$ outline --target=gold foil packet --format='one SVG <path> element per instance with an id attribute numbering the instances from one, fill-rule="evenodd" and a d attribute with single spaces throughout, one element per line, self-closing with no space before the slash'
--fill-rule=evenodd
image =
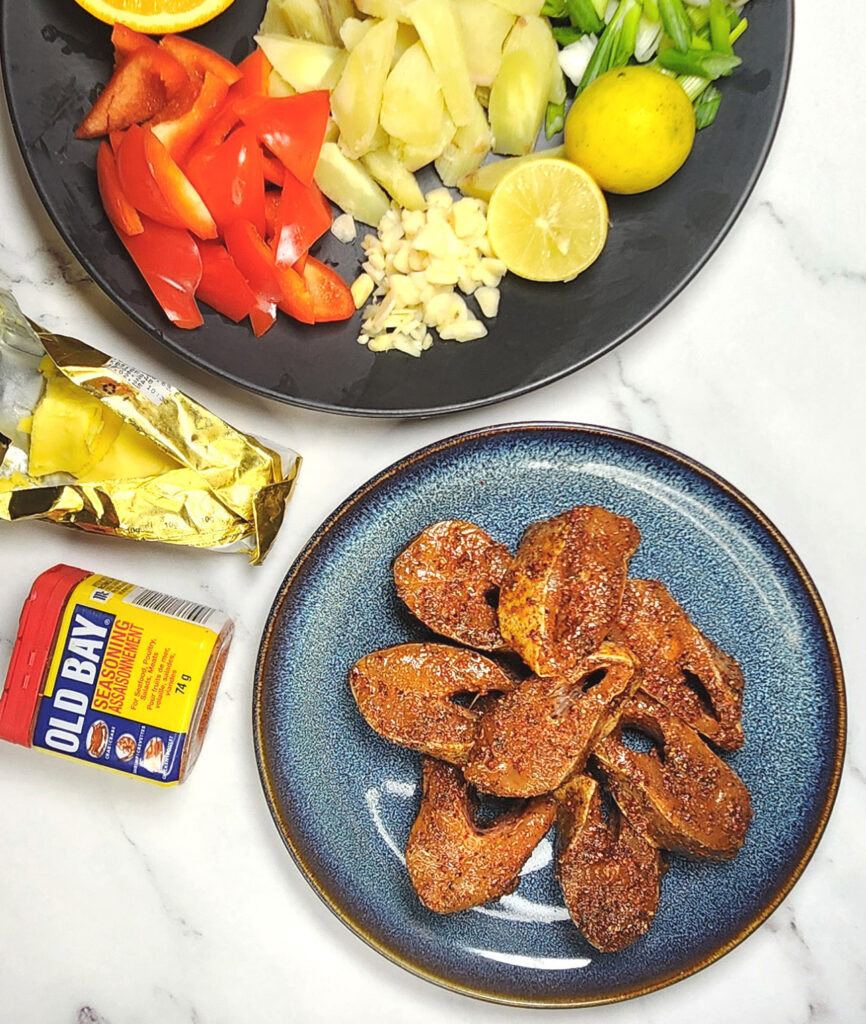
<path id="1" fill-rule="evenodd" d="M 206 548 L 248 552 L 254 565 L 263 561 L 278 531 L 302 461 L 296 451 L 276 449 L 239 431 L 177 389 L 78 340 L 48 332 L 24 317 L 11 294 L 0 289 L 0 520 L 42 519 L 94 532 Z"/>

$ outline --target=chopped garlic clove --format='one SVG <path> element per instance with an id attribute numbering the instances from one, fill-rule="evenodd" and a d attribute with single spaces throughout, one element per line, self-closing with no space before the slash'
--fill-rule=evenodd
<path id="1" fill-rule="evenodd" d="M 368 273 L 361 273 L 355 280 L 350 287 L 350 289 L 356 309 L 360 309 L 365 304 L 372 294 L 374 287 L 374 282 Z"/>
<path id="2" fill-rule="evenodd" d="M 489 286 L 481 286 L 475 291 L 474 296 L 484 317 L 492 318 L 496 317 L 498 313 L 500 301 L 500 292 L 498 288 Z"/>
<path id="3" fill-rule="evenodd" d="M 438 333 L 442 339 L 464 342 L 478 339 L 487 335 L 487 328 L 481 321 L 472 319 L 458 322 L 439 328 Z"/>
<path id="4" fill-rule="evenodd" d="M 336 217 L 333 222 L 330 229 L 332 234 L 341 242 L 348 243 L 352 242 L 356 237 L 357 233 L 355 220 L 350 213 L 343 213 Z"/>

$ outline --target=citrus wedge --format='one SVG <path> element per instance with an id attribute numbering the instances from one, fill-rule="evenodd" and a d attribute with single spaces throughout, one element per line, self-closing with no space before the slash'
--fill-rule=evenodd
<path id="1" fill-rule="evenodd" d="M 517 165 L 494 188 L 488 208 L 488 234 L 494 254 L 505 263 L 509 271 L 533 281 L 569 281 L 592 264 L 602 251 L 608 233 L 608 210 L 603 194 L 591 177 L 580 167 L 566 159 L 545 159 Z"/>
<path id="2" fill-rule="evenodd" d="M 79 5 L 100 20 L 109 24 L 119 23 L 140 32 L 151 34 L 176 33 L 186 31 L 209 21 L 228 7 L 234 0 L 75 0 Z"/>

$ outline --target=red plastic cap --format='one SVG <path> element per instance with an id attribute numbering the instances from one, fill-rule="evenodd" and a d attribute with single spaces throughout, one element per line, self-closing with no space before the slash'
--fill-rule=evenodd
<path id="1" fill-rule="evenodd" d="M 58 565 L 42 573 L 35 581 L 22 609 L 17 636 L 0 703 L 0 739 L 27 746 L 31 746 L 32 730 L 37 704 L 52 654 L 62 614 L 70 594 L 76 585 L 92 574 L 87 571 L 64 565 Z"/>

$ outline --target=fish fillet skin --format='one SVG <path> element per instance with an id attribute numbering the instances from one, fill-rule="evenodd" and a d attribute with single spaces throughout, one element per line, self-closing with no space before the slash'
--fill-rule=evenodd
<path id="1" fill-rule="evenodd" d="M 481 791 L 502 796 L 529 797 L 553 791 L 575 773 L 582 771 L 592 747 L 617 724 L 620 709 L 640 683 L 639 662 L 627 648 L 606 642 L 567 676 L 554 678 L 530 677 L 509 693 L 492 703 L 480 719 L 474 744 L 464 769 L 465 778 Z"/>
<path id="2" fill-rule="evenodd" d="M 476 805 L 459 768 L 425 756 L 423 760 L 423 783 L 420 810 L 410 832 L 405 854 L 411 882 L 422 903 L 431 910 L 442 914 L 452 913 L 498 899 L 516 888 L 520 871 L 535 847 L 553 824 L 556 814 L 556 801 L 548 795 L 524 802 L 489 825 L 481 826 L 476 821 Z"/>
<path id="3" fill-rule="evenodd" d="M 558 803 L 555 869 L 569 912 L 576 926 L 593 946 L 603 952 L 616 952 L 631 944 L 647 931 L 652 923 L 659 903 L 661 880 L 665 867 L 661 851 L 638 834 L 614 805 L 607 819 L 603 815 L 599 783 L 587 775 L 578 775 L 555 793 Z"/>
<path id="4" fill-rule="evenodd" d="M 737 661 L 718 647 L 698 629 L 662 583 L 655 580 L 630 580 L 626 583 L 617 623 L 610 636 L 629 646 L 642 662 L 644 675 L 642 689 L 661 703 L 721 749 L 732 750 L 743 746 L 744 736 L 741 722 L 744 679 Z M 702 692 L 696 690 L 690 676 L 697 680 Z"/>
<path id="5" fill-rule="evenodd" d="M 743 845 L 752 813 L 749 792 L 737 774 L 682 720 L 643 692 L 639 691 L 622 709 L 617 728 L 594 747 L 593 756 L 604 773 L 614 799 L 634 829 L 652 844 L 693 859 L 731 859 Z M 622 741 L 623 728 L 633 728 L 648 734 L 659 746 L 646 753 L 633 750 Z"/>
<path id="6" fill-rule="evenodd" d="M 564 676 L 603 641 L 616 622 L 630 559 L 639 544 L 640 533 L 632 521 L 597 506 L 579 506 L 545 521 L 534 523 L 526 531 L 499 590 L 498 621 L 504 641 L 540 676 Z"/>
<path id="7" fill-rule="evenodd" d="M 478 652 L 443 644 L 422 643 L 401 645 L 373 652 L 360 659 L 349 672 L 349 683 L 360 712 L 371 727 L 383 737 L 399 745 L 455 763 L 462 763 L 468 756 L 476 737 L 478 724 L 485 706 L 484 695 L 511 690 L 517 683 L 501 666 Z M 452 699 L 459 694 L 482 694 L 476 707 L 461 706 Z"/>
<path id="8" fill-rule="evenodd" d="M 471 647 L 491 651 L 504 649 L 506 645 L 500 633 L 494 600 L 512 557 L 509 548 L 491 538 L 480 526 L 461 520 L 442 520 L 424 529 L 395 560 L 393 571 L 397 592 L 412 613 L 434 632 Z"/>

